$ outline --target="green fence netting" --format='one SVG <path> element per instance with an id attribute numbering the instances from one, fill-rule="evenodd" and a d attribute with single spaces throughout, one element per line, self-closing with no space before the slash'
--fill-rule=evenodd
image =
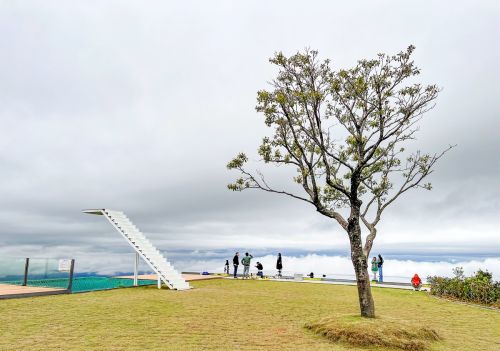
<path id="1" fill-rule="evenodd" d="M 69 271 L 71 259 L 30 258 L 28 262 L 23 258 L 12 258 L 2 257 L 0 260 L 0 284 L 7 284 L 22 285 L 40 287 L 67 289 L 70 281 L 70 273 Z M 86 277 L 73 277 L 72 288 L 72 292 L 78 292 L 102 290 L 133 286 L 133 279 L 129 279 L 97 276 Z M 157 280 L 139 280 L 137 285 L 155 285 Z M 25 279 L 25 270 L 27 266 L 27 274 Z"/>

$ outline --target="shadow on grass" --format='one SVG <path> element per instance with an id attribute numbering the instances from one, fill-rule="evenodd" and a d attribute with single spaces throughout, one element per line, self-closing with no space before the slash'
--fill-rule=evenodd
<path id="1" fill-rule="evenodd" d="M 322 336 L 335 343 L 342 343 L 358 347 L 377 347 L 401 350 L 416 351 L 420 351 L 427 350 L 433 342 L 441 340 L 441 338 L 437 332 L 431 328 L 424 326 L 415 325 L 407 322 L 393 319 L 383 318 L 370 319 L 357 316 L 344 316 L 337 318 L 325 318 L 314 322 L 306 323 L 304 327 L 315 333 Z"/>

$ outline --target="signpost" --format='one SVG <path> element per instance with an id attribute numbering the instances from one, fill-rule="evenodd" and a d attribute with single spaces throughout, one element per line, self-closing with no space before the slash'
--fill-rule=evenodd
<path id="1" fill-rule="evenodd" d="M 71 269 L 71 259 L 60 259 L 58 263 L 58 271 L 61 272 L 69 272 Z"/>

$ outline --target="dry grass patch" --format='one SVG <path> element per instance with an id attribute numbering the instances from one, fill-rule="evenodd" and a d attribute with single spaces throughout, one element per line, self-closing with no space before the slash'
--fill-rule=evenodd
<path id="1" fill-rule="evenodd" d="M 378 347 L 401 350 L 418 351 L 428 350 L 432 343 L 442 339 L 434 329 L 428 327 L 415 325 L 385 318 L 371 319 L 349 316 L 338 318 L 324 318 L 314 322 L 308 323 L 304 326 L 315 333 L 325 337 L 331 341 L 358 347 Z"/>

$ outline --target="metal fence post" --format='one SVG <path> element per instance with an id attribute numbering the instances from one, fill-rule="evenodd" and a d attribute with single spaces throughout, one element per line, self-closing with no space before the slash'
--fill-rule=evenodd
<path id="1" fill-rule="evenodd" d="M 139 255 L 136 251 L 135 255 L 134 270 L 134 275 L 133 286 L 138 286 L 138 269 L 139 259 Z"/>
<path id="2" fill-rule="evenodd" d="M 68 290 L 70 293 L 72 289 L 73 279 L 74 271 L 74 267 L 75 259 L 72 259 L 71 261 L 69 277 L 69 281 L 67 290 Z"/>
<path id="3" fill-rule="evenodd" d="M 25 266 L 24 275 L 23 284 L 21 285 L 26 286 L 27 284 L 28 277 L 29 265 L 29 258 L 26 258 L 25 261 Z"/>

